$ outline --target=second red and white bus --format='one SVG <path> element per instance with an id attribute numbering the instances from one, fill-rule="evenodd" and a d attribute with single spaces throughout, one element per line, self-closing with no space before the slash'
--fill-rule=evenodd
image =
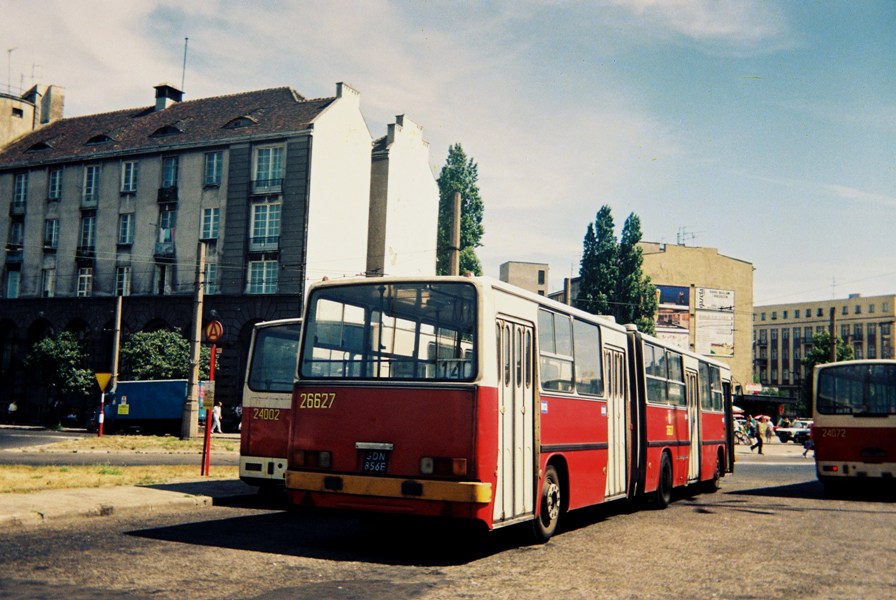
<path id="1" fill-rule="evenodd" d="M 286 468 L 286 459 L 291 411 L 291 402 L 296 370 L 301 323 L 301 319 L 295 318 L 256 323 L 252 336 L 244 384 L 241 424 L 240 462 L 239 473 L 242 480 L 265 491 L 283 487 Z"/>
<path id="2" fill-rule="evenodd" d="M 896 361 L 879 359 L 837 362 L 817 366 L 814 371 L 813 416 L 812 434 L 818 478 L 829 492 L 842 492 L 850 482 L 857 479 L 893 482 L 896 477 Z"/>
<path id="3" fill-rule="evenodd" d="M 489 278 L 437 277 L 420 279 L 384 278 L 320 283 L 309 290 L 293 405 L 286 485 L 290 501 L 296 505 L 477 520 L 490 529 L 531 521 L 538 540 L 549 540 L 564 512 L 617 499 L 649 497 L 661 508 L 669 504 L 675 487 L 701 483 L 712 489 L 733 468 L 729 368 L 722 363 L 684 351 L 615 323 Z"/>

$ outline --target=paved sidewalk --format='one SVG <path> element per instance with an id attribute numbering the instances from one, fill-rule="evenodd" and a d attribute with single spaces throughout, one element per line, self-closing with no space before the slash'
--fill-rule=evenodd
<path id="1" fill-rule="evenodd" d="M 238 480 L 223 480 L 206 479 L 151 486 L 124 486 L 51 490 L 29 493 L 0 493 L 0 531 L 14 527 L 37 525 L 51 521 L 61 521 L 69 519 L 137 513 L 147 513 L 178 506 L 210 506 L 224 499 L 255 494 L 257 489 Z"/>

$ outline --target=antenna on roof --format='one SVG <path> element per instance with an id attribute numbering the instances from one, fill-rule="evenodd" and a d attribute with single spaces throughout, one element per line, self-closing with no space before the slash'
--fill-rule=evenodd
<path id="1" fill-rule="evenodd" d="M 184 54 L 183 60 L 182 77 L 181 86 L 180 88 L 183 93 L 184 90 L 185 74 L 187 58 L 188 42 L 189 37 L 185 37 Z"/>

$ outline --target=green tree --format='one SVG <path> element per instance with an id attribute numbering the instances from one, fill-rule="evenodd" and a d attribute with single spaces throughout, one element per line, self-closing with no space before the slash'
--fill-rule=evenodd
<path id="1" fill-rule="evenodd" d="M 188 379 L 190 370 L 190 343 L 183 335 L 176 331 L 166 330 L 160 330 L 152 332 L 136 332 L 122 346 L 120 351 L 121 379 L 128 380 L 145 380 Z M 202 345 L 200 364 L 200 379 L 208 378 L 210 351 L 208 347 Z"/>
<path id="2" fill-rule="evenodd" d="M 627 218 L 623 228 L 618 253 L 618 276 L 616 292 L 616 305 L 613 313 L 620 323 L 635 323 L 640 331 L 655 334 L 655 317 L 658 306 L 656 290 L 649 277 L 644 274 L 642 269 L 643 259 L 642 249 L 638 245 L 642 236 L 639 217 L 633 213 Z"/>
<path id="3" fill-rule="evenodd" d="M 806 371 L 806 376 L 803 388 L 802 408 L 808 413 L 811 408 L 811 399 L 813 392 L 813 375 L 815 366 L 831 362 L 831 336 L 829 331 L 824 330 L 813 335 L 811 347 L 801 361 Z M 848 344 L 838 335 L 836 341 L 836 362 L 854 360 L 854 348 Z"/>
<path id="4" fill-rule="evenodd" d="M 482 223 L 484 208 L 478 185 L 478 167 L 472 158 L 468 158 L 459 143 L 450 146 L 446 163 L 442 168 L 437 181 L 439 189 L 439 211 L 437 235 L 437 258 L 436 273 L 440 275 L 448 274 L 450 265 L 449 260 L 454 194 L 459 191 L 461 198 L 460 253 L 460 273 L 471 272 L 476 275 L 482 275 L 481 264 L 475 252 L 476 248 L 481 246 L 481 241 L 484 231 Z"/>
<path id="5" fill-rule="evenodd" d="M 642 331 L 653 334 L 655 330 L 655 315 L 657 307 L 656 289 L 642 270 L 643 257 L 641 249 L 637 245 L 641 238 L 640 220 L 633 212 L 624 223 L 621 242 L 617 242 L 611 208 L 605 204 L 598 212 L 594 223 L 588 225 L 583 244 L 583 255 L 580 266 L 580 277 L 579 292 L 575 302 L 576 306 L 591 313 L 611 315 L 620 323 L 634 323 Z"/>
<path id="6" fill-rule="evenodd" d="M 576 300 L 576 306 L 594 314 L 612 314 L 611 301 L 615 298 L 618 275 L 618 247 L 615 237 L 613 217 L 609 206 L 605 205 L 598 211 L 594 224 L 588 224 L 583 244 L 583 255 L 580 265 L 580 280 L 578 296 Z"/>
<path id="7" fill-rule="evenodd" d="M 85 397 L 92 391 L 94 383 L 93 372 L 85 367 L 88 357 L 73 333 L 63 332 L 55 337 L 47 337 L 36 343 L 25 359 L 25 363 L 32 371 L 33 378 L 47 387 L 54 386 L 60 393 L 75 394 Z"/>

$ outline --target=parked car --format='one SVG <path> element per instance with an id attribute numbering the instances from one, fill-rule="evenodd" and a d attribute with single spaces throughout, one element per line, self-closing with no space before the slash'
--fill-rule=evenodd
<path id="1" fill-rule="evenodd" d="M 810 428 L 812 421 L 808 420 L 794 420 L 789 428 L 780 427 L 776 428 L 775 432 L 781 442 L 784 443 L 791 441 L 798 444 L 803 444 L 809 438 Z"/>

